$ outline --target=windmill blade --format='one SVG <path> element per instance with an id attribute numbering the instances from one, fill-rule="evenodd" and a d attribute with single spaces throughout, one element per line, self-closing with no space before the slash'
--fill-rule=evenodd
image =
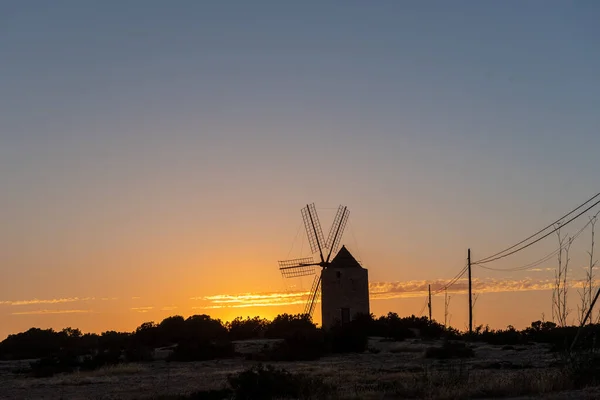
<path id="1" fill-rule="evenodd" d="M 288 278 L 293 278 L 297 277 L 313 275 L 315 272 L 315 266 L 320 264 L 314 262 L 314 260 L 311 256 L 306 258 L 302 258 L 282 261 L 279 261 L 280 270 L 283 277 Z"/>
<path id="2" fill-rule="evenodd" d="M 329 262 L 331 255 L 336 252 L 339 246 L 347 221 L 349 215 L 349 211 L 346 206 L 340 205 L 337 212 L 333 223 L 330 230 L 326 244 L 326 247 L 329 248 L 329 253 L 327 257 L 327 262 Z"/>
<path id="3" fill-rule="evenodd" d="M 324 260 L 323 253 L 323 249 L 325 245 L 325 242 L 320 223 L 317 215 L 316 210 L 314 203 L 312 203 L 301 210 L 302 215 L 308 238 L 311 248 L 312 253 L 319 253 L 322 263 Z"/>
<path id="4" fill-rule="evenodd" d="M 317 301 L 320 295 L 321 291 L 321 282 L 322 278 L 320 273 L 313 281 L 313 284 L 305 307 L 304 314 L 309 316 L 311 319 Z"/>

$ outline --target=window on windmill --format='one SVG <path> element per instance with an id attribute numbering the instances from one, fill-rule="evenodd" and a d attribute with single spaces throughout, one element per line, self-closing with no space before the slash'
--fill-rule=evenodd
<path id="1" fill-rule="evenodd" d="M 336 278 L 339 278 L 337 279 L 341 278 L 341 272 L 340 271 L 336 271 Z"/>
<path id="2" fill-rule="evenodd" d="M 347 323 L 350 322 L 350 309 L 348 308 L 341 308 L 341 321 L 342 325 Z"/>
<path id="3" fill-rule="evenodd" d="M 354 279 L 350 279 L 350 280 L 352 291 L 356 291 L 357 290 L 356 287 L 356 283 Z"/>

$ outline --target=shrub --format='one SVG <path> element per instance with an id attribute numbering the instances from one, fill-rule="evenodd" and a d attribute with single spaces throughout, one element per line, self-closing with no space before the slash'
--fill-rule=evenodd
<path id="1" fill-rule="evenodd" d="M 230 340 L 244 340 L 260 338 L 264 336 L 269 325 L 269 321 L 258 317 L 242 319 L 240 316 L 227 324 Z"/>
<path id="2" fill-rule="evenodd" d="M 154 353 L 153 349 L 143 346 L 133 344 L 126 348 L 124 352 L 124 357 L 127 362 L 148 362 L 154 360 Z"/>
<path id="3" fill-rule="evenodd" d="M 236 375 L 229 375 L 228 381 L 232 388 L 234 393 L 235 399 L 258 399 L 295 398 L 299 399 L 316 398 L 325 398 L 332 393 L 333 388 L 323 382 L 322 378 L 311 377 L 300 374 L 293 374 L 284 369 L 276 369 L 270 365 L 264 366 L 261 364 L 244 371 Z"/>
<path id="4" fill-rule="evenodd" d="M 580 352 L 569 355 L 564 365 L 564 369 L 568 375 L 572 383 L 575 388 L 582 388 L 588 386 L 595 385 L 600 382 L 600 355 L 589 352 Z"/>
<path id="5" fill-rule="evenodd" d="M 74 371 L 77 364 L 76 359 L 69 357 L 55 357 L 46 357 L 30 363 L 32 375 L 37 378 L 50 377 L 59 373 L 69 373 Z"/>
<path id="6" fill-rule="evenodd" d="M 325 336 L 320 330 L 315 332 L 300 334 L 290 335 L 280 342 L 275 344 L 272 348 L 264 348 L 260 353 L 248 355 L 246 359 L 262 361 L 310 361 L 318 359 L 327 353 L 327 344 L 325 340 Z"/>
<path id="7" fill-rule="evenodd" d="M 88 356 L 84 357 L 83 361 L 79 365 L 81 369 L 91 371 L 105 366 L 112 365 L 117 365 L 121 360 L 121 351 L 118 349 L 110 349 L 106 351 L 102 351 L 93 356 Z"/>
<path id="8" fill-rule="evenodd" d="M 474 356 L 474 352 L 472 348 L 466 346 L 466 344 L 462 342 L 455 342 L 445 341 L 441 347 L 431 347 L 426 349 L 425 354 L 425 358 L 445 359 L 458 358 L 469 358 Z"/>
<path id="9" fill-rule="evenodd" d="M 309 334 L 318 331 L 316 325 L 312 322 L 311 318 L 303 314 L 292 315 L 288 314 L 281 314 L 274 318 L 267 328 L 265 334 L 265 336 L 269 338 L 284 339 L 291 336 Z"/>

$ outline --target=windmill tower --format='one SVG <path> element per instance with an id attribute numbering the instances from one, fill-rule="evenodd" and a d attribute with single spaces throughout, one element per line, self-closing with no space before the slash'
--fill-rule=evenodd
<path id="1" fill-rule="evenodd" d="M 344 246 L 337 252 L 350 211 L 344 206 L 339 207 L 328 235 L 325 241 L 314 203 L 303 208 L 301 212 L 312 253 L 319 256 L 318 261 L 310 257 L 279 261 L 280 271 L 285 278 L 292 278 L 315 275 L 306 305 L 303 313 L 312 317 L 318 298 L 322 294 L 322 325 L 324 329 L 328 329 L 338 323 L 344 324 L 352 320 L 356 314 L 369 314 L 368 272 L 350 253 Z M 315 271 L 316 267 L 321 267 L 320 271 Z M 335 257 L 330 259 L 335 252 Z"/>

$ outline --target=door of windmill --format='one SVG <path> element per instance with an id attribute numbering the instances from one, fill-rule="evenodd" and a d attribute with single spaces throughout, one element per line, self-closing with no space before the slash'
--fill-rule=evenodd
<path id="1" fill-rule="evenodd" d="M 346 324 L 350 322 L 350 309 L 348 308 L 341 308 L 341 321 L 342 325 Z"/>

